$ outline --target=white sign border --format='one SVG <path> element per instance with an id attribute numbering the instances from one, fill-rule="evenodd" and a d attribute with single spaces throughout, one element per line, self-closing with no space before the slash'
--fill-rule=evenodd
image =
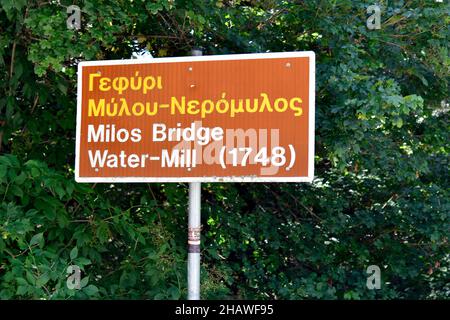
<path id="1" fill-rule="evenodd" d="M 203 56 L 173 57 L 118 60 L 88 61 L 78 63 L 77 86 L 77 112 L 76 135 L 75 166 L 75 182 L 92 183 L 149 183 L 154 182 L 158 183 L 171 182 L 312 182 L 314 175 L 314 157 L 315 147 L 314 143 L 315 127 L 315 53 L 312 51 L 300 51 L 298 52 L 262 53 L 238 54 Z M 98 66 L 159 63 L 208 61 L 241 60 L 280 58 L 291 58 L 305 57 L 309 57 L 309 102 L 308 161 L 308 176 L 304 177 L 283 177 L 241 176 L 181 177 L 80 177 L 79 174 L 81 123 L 82 81 L 82 68 L 85 66 Z"/>

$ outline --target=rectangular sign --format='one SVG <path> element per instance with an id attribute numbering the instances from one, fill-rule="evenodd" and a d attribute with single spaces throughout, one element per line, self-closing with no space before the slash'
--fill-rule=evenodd
<path id="1" fill-rule="evenodd" d="M 78 70 L 77 126 L 75 175 L 78 182 L 311 182 L 314 172 L 315 52 L 280 53 L 248 54 L 131 60 L 96 61 L 79 63 Z"/>

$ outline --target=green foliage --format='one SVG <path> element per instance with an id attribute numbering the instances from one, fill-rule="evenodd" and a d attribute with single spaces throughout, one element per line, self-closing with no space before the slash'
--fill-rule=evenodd
<path id="1" fill-rule="evenodd" d="M 109 193 L 108 189 L 96 192 L 94 187 L 75 183 L 71 178 L 73 174 L 62 175 L 49 168 L 42 162 L 30 160 L 23 164 L 13 155 L 0 156 L 0 163 L 2 170 L 0 189 L 2 200 L 0 208 L 0 256 L 2 281 L 0 285 L 0 297 L 5 298 L 18 297 L 60 299 L 70 297 L 80 298 L 105 296 L 131 298 L 137 298 L 147 295 L 157 298 L 179 298 L 183 289 L 180 282 L 184 271 L 182 267 L 185 255 L 173 235 L 162 224 L 162 218 L 168 208 L 159 207 L 156 201 L 124 210 L 112 205 L 107 197 L 100 196 Z M 66 289 L 67 269 L 70 265 L 78 265 L 85 275 L 81 291 Z M 130 195 L 130 202 L 139 201 L 134 196 Z"/>
<path id="2" fill-rule="evenodd" d="M 177 299 L 186 297 L 186 226 L 187 192 L 185 184 L 76 184 L 73 177 L 76 95 L 76 65 L 81 60 L 130 58 L 133 53 L 148 49 L 154 57 L 186 55 L 193 46 L 203 47 L 205 54 L 306 50 L 314 50 L 317 56 L 316 121 L 316 178 L 312 184 L 203 184 L 203 213 L 202 280 L 203 298 L 351 299 L 425 299 L 450 298 L 450 254 L 448 238 L 450 227 L 449 163 L 448 84 L 449 4 L 432 1 L 383 1 L 381 30 L 367 30 L 366 25 L 368 1 L 277 1 L 189 1 L 185 0 L 125 1 L 88 0 L 73 2 L 82 8 L 82 29 L 75 31 L 66 28 L 66 7 L 71 1 L 22 1 L 0 0 L 0 204 L 0 298 L 39 299 L 129 299 Z M 370 265 L 379 265 L 382 273 L 382 290 L 366 289 L 366 268 Z M 67 288 L 68 267 L 78 265 L 82 270 L 81 290 Z"/>

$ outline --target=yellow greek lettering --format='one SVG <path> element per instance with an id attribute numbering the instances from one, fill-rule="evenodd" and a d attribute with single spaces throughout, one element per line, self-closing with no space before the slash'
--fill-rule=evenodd
<path id="1" fill-rule="evenodd" d="M 134 116 L 140 116 L 144 114 L 145 110 L 144 104 L 140 102 L 137 102 L 132 105 L 132 109 L 131 111 Z M 140 108 L 138 112 L 137 110 L 138 106 Z"/>
<path id="2" fill-rule="evenodd" d="M 100 79 L 99 83 L 100 83 L 99 87 L 100 91 L 109 91 L 111 88 L 111 79 L 107 77 L 104 77 Z"/>
<path id="3" fill-rule="evenodd" d="M 135 76 L 130 78 L 130 88 L 135 91 L 137 90 L 141 90 L 142 86 L 142 77 L 139 76 L 139 71 L 136 71 L 135 74 Z"/>
<path id="4" fill-rule="evenodd" d="M 270 103 L 270 99 L 269 99 L 267 94 L 265 93 L 261 93 L 261 95 L 262 99 L 263 99 L 260 107 L 259 112 L 263 112 L 265 107 L 266 107 L 269 112 L 273 112 L 273 110 Z"/>
<path id="5" fill-rule="evenodd" d="M 149 91 L 154 89 L 156 85 L 156 81 L 154 77 L 152 76 L 148 76 L 144 78 L 143 87 L 143 93 L 145 94 Z M 151 83 L 149 86 L 148 82 L 151 81 Z"/>
<path id="6" fill-rule="evenodd" d="M 300 116 L 303 114 L 303 110 L 301 106 L 302 102 L 302 99 L 298 97 L 297 97 L 290 99 L 289 104 L 290 109 L 296 112 L 293 114 L 296 116 Z M 301 105 L 297 105 L 294 103 L 298 102 Z"/>
<path id="7" fill-rule="evenodd" d="M 123 98 L 121 98 L 122 103 L 121 108 L 118 114 L 118 116 L 122 116 L 125 111 L 125 113 L 128 117 L 129 116 L 131 115 L 130 110 L 129 112 L 127 101 Z"/>
<path id="8" fill-rule="evenodd" d="M 109 116 L 116 116 L 118 108 L 118 104 L 115 102 L 115 98 L 112 98 L 110 103 L 107 103 L 106 106 L 106 115 Z M 115 109 L 112 109 L 113 108 Z"/>
<path id="9" fill-rule="evenodd" d="M 201 118 L 205 118 L 206 116 L 206 114 L 210 114 L 212 113 L 214 108 L 214 104 L 212 100 L 204 100 L 201 105 Z M 206 108 L 207 105 L 209 105 L 209 109 Z"/>
<path id="10" fill-rule="evenodd" d="M 244 112 L 244 108 L 243 106 L 244 102 L 243 99 L 239 99 L 237 109 L 235 104 L 236 100 L 234 99 L 231 100 L 230 109 L 231 111 L 230 116 L 233 117 L 234 117 L 236 113 L 239 113 Z"/>
<path id="11" fill-rule="evenodd" d="M 280 112 L 284 112 L 286 111 L 288 107 L 288 103 L 287 99 L 283 98 L 277 98 L 274 103 L 274 107 L 275 111 Z M 282 105 L 282 107 L 280 107 L 280 102 Z"/>
<path id="12" fill-rule="evenodd" d="M 151 102 L 146 102 L 145 107 L 146 105 L 146 114 L 150 116 L 152 116 L 156 114 L 157 114 L 158 109 L 158 105 L 157 102 L 154 102 L 153 105 L 153 110 L 151 110 Z"/>
<path id="13" fill-rule="evenodd" d="M 124 77 L 118 77 L 113 80 L 112 85 L 113 89 L 119 93 L 120 94 L 122 94 L 123 91 L 127 90 L 129 86 L 129 82 L 128 78 Z"/>
<path id="14" fill-rule="evenodd" d="M 158 89 L 162 89 L 162 80 L 161 76 L 158 76 L 157 79 L 157 87 Z"/>
<path id="15" fill-rule="evenodd" d="M 228 112 L 230 106 L 229 102 L 225 99 L 226 93 L 222 93 L 222 99 L 218 100 L 215 106 L 217 112 L 222 114 Z M 221 105 L 223 108 L 222 110 L 220 107 Z"/>
<path id="16" fill-rule="evenodd" d="M 100 116 L 104 116 L 105 112 L 105 99 L 99 99 L 99 100 L 98 104 L 95 103 L 95 99 L 89 99 L 88 106 L 88 115 L 89 117 L 93 116 L 95 117 Z"/>
<path id="17" fill-rule="evenodd" d="M 251 99 L 245 99 L 245 108 L 246 112 L 253 113 L 257 111 L 258 109 L 259 103 L 259 99 L 257 98 L 254 99 L 253 108 L 251 106 Z"/>
<path id="18" fill-rule="evenodd" d="M 184 115 L 185 114 L 186 104 L 186 97 L 184 96 L 182 96 L 181 101 L 181 105 L 180 103 L 176 97 L 171 97 L 171 103 L 170 105 L 171 109 L 171 113 L 172 115 L 176 114 L 176 110 L 177 108 L 179 113 Z"/>
<path id="19" fill-rule="evenodd" d="M 186 104 L 188 105 L 187 112 L 188 114 L 195 115 L 199 113 L 200 111 L 200 109 L 198 109 L 199 105 L 199 101 L 197 100 L 191 100 Z"/>
<path id="20" fill-rule="evenodd" d="M 94 78 L 99 77 L 100 77 L 100 74 L 96 73 L 93 73 L 89 74 L 89 91 L 93 91 L 94 85 Z"/>

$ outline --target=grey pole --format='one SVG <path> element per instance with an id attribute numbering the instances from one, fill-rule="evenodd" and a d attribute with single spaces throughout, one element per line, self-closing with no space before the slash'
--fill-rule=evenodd
<path id="1" fill-rule="evenodd" d="M 191 182 L 189 185 L 189 205 L 188 228 L 188 263 L 187 267 L 188 281 L 188 300 L 200 300 L 200 249 L 201 217 L 200 211 L 201 209 L 201 182 Z"/>
<path id="2" fill-rule="evenodd" d="M 188 288 L 188 300 L 200 300 L 200 247 L 201 239 L 200 241 L 201 229 L 201 182 L 191 182 L 189 185 L 189 201 L 188 224 L 188 262 L 187 266 Z M 192 49 L 191 54 L 193 56 L 201 56 L 203 52 L 199 49 Z"/>

